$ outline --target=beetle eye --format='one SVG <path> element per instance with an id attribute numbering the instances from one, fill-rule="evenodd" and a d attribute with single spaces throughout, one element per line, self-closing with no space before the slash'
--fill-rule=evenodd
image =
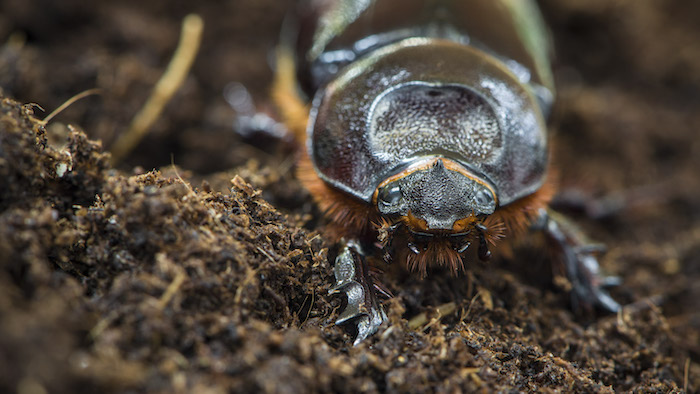
<path id="1" fill-rule="evenodd" d="M 479 190 L 476 194 L 475 199 L 478 205 L 483 206 L 489 206 L 489 207 L 493 204 L 494 200 L 493 196 L 489 191 L 485 190 Z"/>
<path id="2" fill-rule="evenodd" d="M 397 185 L 393 186 L 388 186 L 383 188 L 379 191 L 378 198 L 379 202 L 385 206 L 393 206 L 399 203 L 402 197 L 402 193 L 400 187 Z"/>

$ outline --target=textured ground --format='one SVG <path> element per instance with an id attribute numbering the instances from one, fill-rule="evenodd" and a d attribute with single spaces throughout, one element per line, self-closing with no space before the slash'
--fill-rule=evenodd
<path id="1" fill-rule="evenodd" d="M 526 245 L 487 264 L 473 263 L 469 274 L 456 279 L 438 271 L 425 280 L 403 275 L 387 275 L 384 280 L 396 297 L 387 302 L 390 327 L 359 347 L 350 347 L 350 334 L 333 325 L 342 299 L 327 294 L 333 275 L 327 258 L 335 253 L 318 212 L 293 177 L 293 156 L 284 145 L 243 139 L 231 130 L 235 115 L 221 94 L 228 82 L 239 81 L 251 90 L 259 109 L 269 109 L 267 91 L 272 74 L 266 60 L 277 36 L 287 3 L 275 1 L 198 2 L 176 1 L 105 1 L 4 0 L 0 5 L 0 328 L 0 392 L 208 392 L 405 391 L 510 390 L 667 392 L 700 389 L 700 157 L 700 141 L 694 136 L 700 125 L 700 86 L 699 3 L 684 1 L 541 0 L 556 45 L 559 100 L 552 121 L 554 155 L 567 201 L 579 199 L 587 212 L 567 212 L 593 236 L 610 246 L 601 265 L 625 281 L 613 296 L 631 305 L 618 315 L 579 316 L 570 312 L 567 296 L 550 283 L 547 255 Z M 206 23 L 203 44 L 192 73 L 149 135 L 123 163 L 113 169 L 105 150 L 126 128 L 159 77 L 177 43 L 181 18 L 194 10 L 202 15 Z M 104 94 L 77 102 L 45 126 L 36 120 L 46 116 L 33 102 L 50 111 L 77 92 L 99 86 Z"/>

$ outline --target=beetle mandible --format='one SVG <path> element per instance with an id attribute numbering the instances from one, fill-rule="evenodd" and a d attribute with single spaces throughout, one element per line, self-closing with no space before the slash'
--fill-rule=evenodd
<path id="1" fill-rule="evenodd" d="M 287 126 L 305 148 L 298 165 L 298 177 L 330 220 L 333 235 L 343 243 L 334 267 L 336 281 L 332 291 L 346 293 L 349 302 L 336 323 L 355 321 L 358 329 L 356 344 L 377 331 L 386 316 L 376 296 L 365 255 L 379 243 L 384 261 L 401 261 L 411 270 L 425 276 L 430 266 L 446 266 L 455 274 L 464 269 L 464 252 L 473 244 L 482 260 L 490 257 L 489 247 L 504 236 L 515 237 L 528 230 L 543 232 L 561 256 L 575 301 L 615 312 L 620 307 L 604 289 L 605 279 L 600 273 L 594 247 L 569 221 L 547 208 L 555 191 L 550 174 L 546 119 L 554 98 L 554 85 L 549 63 L 550 45 L 537 5 L 531 0 L 309 0 L 298 6 L 295 28 L 286 29 L 286 41 L 279 50 L 274 97 Z"/>

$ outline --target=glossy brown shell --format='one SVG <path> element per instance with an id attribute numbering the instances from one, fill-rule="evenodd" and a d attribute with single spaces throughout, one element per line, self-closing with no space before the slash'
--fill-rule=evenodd
<path id="1" fill-rule="evenodd" d="M 494 186 L 501 206 L 537 191 L 544 181 L 547 164 L 547 139 L 543 111 L 552 96 L 547 72 L 532 72 L 541 62 L 541 57 L 528 52 L 520 36 L 507 38 L 504 34 L 517 34 L 518 28 L 513 25 L 503 25 L 502 31 L 460 32 L 467 25 L 477 28 L 485 23 L 448 22 L 460 19 L 451 14 L 447 23 L 435 7 L 434 21 L 417 20 L 417 14 L 408 12 L 407 19 L 378 21 L 376 16 L 390 3 L 401 7 L 401 2 L 381 0 L 371 5 L 342 1 L 328 3 L 315 27 L 314 39 L 304 49 L 302 63 L 307 62 L 306 75 L 315 93 L 308 130 L 308 150 L 319 176 L 327 183 L 369 203 L 376 187 L 384 180 L 417 160 L 435 156 L 448 158 L 458 162 Z M 412 1 L 404 4 L 416 10 L 439 3 L 456 5 L 457 10 L 483 8 L 495 12 L 493 0 L 456 2 Z M 367 32 L 376 34 L 362 37 L 360 26 L 372 26 Z M 488 47 L 484 43 L 500 45 L 504 52 Z M 504 9 L 500 9 L 500 20 L 508 19 Z M 505 57 L 503 53 L 517 57 L 518 61 Z"/>

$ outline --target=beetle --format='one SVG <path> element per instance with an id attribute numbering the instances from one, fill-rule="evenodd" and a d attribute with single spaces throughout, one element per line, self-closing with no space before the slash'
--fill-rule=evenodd
<path id="1" fill-rule="evenodd" d="M 546 120 L 554 99 L 554 86 L 549 61 L 551 52 L 547 33 L 535 2 L 528 0 L 311 0 L 299 5 L 296 28 L 285 31 L 286 43 L 280 46 L 273 97 L 287 126 L 304 148 L 298 164 L 298 177 L 330 221 L 331 234 L 343 244 L 334 264 L 335 283 L 331 291 L 347 294 L 348 303 L 336 323 L 352 321 L 357 324 L 356 344 L 376 332 L 386 316 L 378 300 L 366 256 L 377 248 L 386 262 L 398 261 L 424 277 L 431 266 L 445 266 L 455 274 L 465 270 L 465 252 L 473 246 L 481 260 L 489 259 L 491 246 L 504 236 L 516 237 L 527 231 L 542 231 L 561 257 L 575 302 L 615 312 L 621 307 L 604 288 L 614 280 L 601 275 L 596 257 L 599 247 L 593 244 L 567 219 L 548 208 L 556 189 L 552 181 Z"/>

